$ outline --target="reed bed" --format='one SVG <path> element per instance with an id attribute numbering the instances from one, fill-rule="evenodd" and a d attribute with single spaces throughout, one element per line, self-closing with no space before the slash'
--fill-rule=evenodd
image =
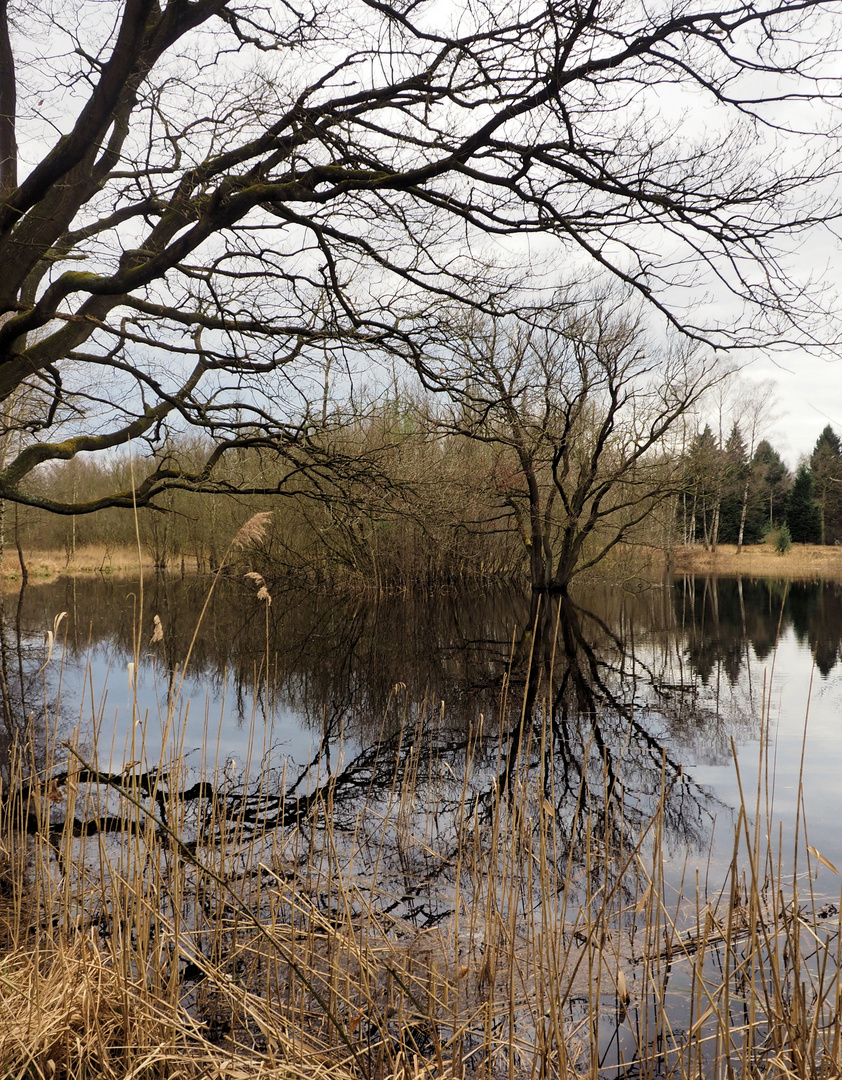
<path id="1" fill-rule="evenodd" d="M 675 783 L 664 776 L 646 811 L 626 803 L 598 745 L 587 745 L 575 816 L 559 815 L 549 719 L 540 701 L 504 771 L 501 733 L 484 731 L 481 716 L 455 755 L 432 702 L 406 702 L 399 686 L 366 769 L 350 775 L 343 752 L 332 771 L 317 768 L 295 789 L 254 721 L 248 763 L 237 775 L 217 757 L 212 729 L 199 767 L 186 765 L 177 678 L 153 762 L 145 744 L 149 717 L 135 717 L 123 760 L 116 762 L 99 714 L 60 734 L 57 721 L 15 743 L 0 800 L 0 1076 L 11 1078 L 286 1077 L 374 1080 L 381 1078 L 710 1077 L 832 1077 L 841 1071 L 840 905 L 816 894 L 816 873 L 836 881 L 829 859 L 809 846 L 800 814 L 786 852 L 774 820 L 768 769 L 737 810 L 732 859 L 708 894 L 693 870 L 678 880 L 663 828 Z M 338 797 L 353 783 L 354 800 Z M 761 763 L 770 756 L 763 734 Z"/>

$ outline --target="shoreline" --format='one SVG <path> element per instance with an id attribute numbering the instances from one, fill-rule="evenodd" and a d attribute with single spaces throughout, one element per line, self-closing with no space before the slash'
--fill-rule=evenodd
<path id="1" fill-rule="evenodd" d="M 739 556 L 733 544 L 719 545 L 716 552 L 707 551 L 700 545 L 689 547 L 679 547 L 674 550 L 674 573 L 711 576 L 783 578 L 793 580 L 829 579 L 842 581 L 842 546 L 831 546 L 796 544 L 785 554 L 779 555 L 771 543 L 745 546 Z"/>
<path id="2" fill-rule="evenodd" d="M 677 575 L 738 576 L 809 580 L 825 579 L 842 581 L 842 545 L 832 546 L 794 544 L 785 555 L 778 554 L 771 542 L 743 547 L 739 556 L 733 544 L 720 544 L 715 552 L 706 550 L 700 545 L 673 548 L 673 573 Z M 109 550 L 99 544 L 82 547 L 70 559 L 64 551 L 37 549 L 23 552 L 30 584 L 51 583 L 62 577 L 77 578 L 99 576 L 121 578 L 156 572 L 154 560 L 144 552 L 139 560 L 136 548 L 119 547 Z M 629 545 L 622 569 L 633 577 L 655 581 L 665 578 L 668 556 L 664 550 L 645 545 Z M 6 589 L 19 586 L 22 575 L 17 552 L 7 547 L 0 565 L 0 588 Z M 177 555 L 164 572 L 169 574 L 198 573 L 194 557 Z M 616 578 L 620 567 L 608 559 L 604 567 L 596 567 L 586 576 L 606 580 Z"/>
<path id="3" fill-rule="evenodd" d="M 154 571 L 154 561 L 144 553 L 139 561 L 137 549 L 120 547 L 109 550 L 99 544 L 79 548 L 71 558 L 64 551 L 37 549 L 22 552 L 30 584 L 50 583 L 62 577 L 91 577 L 96 575 L 119 578 L 135 575 L 141 570 L 145 573 Z M 18 554 L 14 547 L 7 547 L 0 563 L 0 582 L 3 588 L 19 585 L 22 575 Z M 195 560 L 185 558 L 185 565 L 191 570 L 195 570 Z M 174 562 L 169 570 L 180 572 L 180 558 Z"/>

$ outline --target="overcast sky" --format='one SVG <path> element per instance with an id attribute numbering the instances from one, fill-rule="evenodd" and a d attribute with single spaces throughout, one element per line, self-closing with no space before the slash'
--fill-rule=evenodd
<path id="1" fill-rule="evenodd" d="M 758 358 L 746 372 L 746 378 L 771 379 L 776 383 L 777 417 L 765 436 L 781 454 L 790 467 L 795 468 L 801 456 L 810 454 L 821 431 L 828 423 L 842 437 L 842 360 L 826 361 L 807 355 L 779 358 L 777 365 L 766 358 Z"/>

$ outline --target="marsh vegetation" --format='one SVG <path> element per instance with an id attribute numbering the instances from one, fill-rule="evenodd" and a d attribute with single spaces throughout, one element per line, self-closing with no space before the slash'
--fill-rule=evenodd
<path id="1" fill-rule="evenodd" d="M 838 0 L 739 0 L 727 5 L 524 3 L 238 0 L 0 0 L 0 555 L 18 553 L 20 594 L 0 593 L 0 1076 L 24 1080 L 175 1077 L 486 1078 L 838 1075 L 840 1070 L 839 905 L 824 894 L 835 875 L 837 832 L 815 808 L 813 742 L 803 732 L 810 641 L 822 690 L 830 688 L 841 648 L 831 615 L 837 592 L 688 580 L 654 587 L 628 556 L 628 542 L 662 552 L 669 571 L 676 543 L 748 543 L 777 528 L 779 541 L 832 542 L 842 534 L 842 445 L 830 429 L 793 481 L 765 436 L 767 396 L 725 404 L 730 360 L 754 349 L 828 350 L 840 341 L 836 305 L 815 286 L 801 254 L 839 220 Z M 27 554 L 39 548 L 73 561 L 84 544 L 98 544 L 106 571 L 119 544 L 184 578 L 28 586 Z M 772 667 L 798 657 L 800 697 L 794 709 Z M 607 585 L 588 596 L 583 578 L 598 565 Z M 825 769 L 836 746 L 821 708 Z"/>
<path id="2" fill-rule="evenodd" d="M 275 591 L 269 607 L 254 581 L 219 581 L 208 608 L 196 582 L 156 579 L 134 595 L 121 583 L 67 581 L 28 589 L 4 631 L 4 686 L 31 718 L 10 730 L 3 786 L 3 967 L 0 976 L 0 1060 L 9 1076 L 323 1075 L 335 1077 L 428 1076 L 831 1076 L 839 1066 L 837 856 L 833 807 L 802 787 L 817 759 L 798 750 L 804 731 L 773 668 L 823 647 L 812 708 L 824 759 L 841 751 L 825 737 L 833 676 L 842 653 L 839 588 L 685 579 L 673 589 L 606 587 L 555 600 L 502 591 L 482 601 L 455 596 L 359 603 Z M 39 632 L 57 611 L 69 612 L 47 645 Z"/>

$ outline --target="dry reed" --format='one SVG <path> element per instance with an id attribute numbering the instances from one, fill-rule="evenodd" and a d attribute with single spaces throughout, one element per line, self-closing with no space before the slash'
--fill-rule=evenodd
<path id="1" fill-rule="evenodd" d="M 382 784 L 364 784 L 352 814 L 339 813 L 337 772 L 312 777 L 310 790 L 293 798 L 256 725 L 241 777 L 214 758 L 209 736 L 198 782 L 187 770 L 176 700 L 163 721 L 164 755 L 150 764 L 141 723 L 121 765 L 97 766 L 109 756 L 98 718 L 63 741 L 54 730 L 15 747 L 0 805 L 3 867 L 0 895 L 0 1075 L 11 1078 L 283 1076 L 351 1080 L 382 1078 L 630 1076 L 646 1078 L 831 1077 L 842 1069 L 838 906 L 822 906 L 812 892 L 815 867 L 833 871 L 826 857 L 809 846 L 801 819 L 793 852 L 781 852 L 762 770 L 756 791 L 743 793 L 730 864 L 714 896 L 692 877 L 679 890 L 667 867 L 663 819 L 672 791 L 665 775 L 652 812 L 628 843 L 624 805 L 604 768 L 602 811 L 592 809 L 583 774 L 578 831 L 557 816 L 549 724 L 539 719 L 529 730 L 506 783 L 478 784 L 501 769 L 480 721 L 465 744 L 458 769 L 436 749 L 434 708 L 402 701 L 398 684 L 394 704 L 401 734 L 374 758 Z M 436 917 L 418 921 L 418 897 Z"/>
<path id="2" fill-rule="evenodd" d="M 768 543 L 746 546 L 737 554 L 735 545 L 721 544 L 716 551 L 707 551 L 700 545 L 679 548 L 675 551 L 674 568 L 676 573 L 707 575 L 738 576 L 798 580 L 826 580 L 837 581 L 842 579 L 842 550 L 839 546 L 795 544 L 783 556 L 777 552 L 773 543 Z"/>

